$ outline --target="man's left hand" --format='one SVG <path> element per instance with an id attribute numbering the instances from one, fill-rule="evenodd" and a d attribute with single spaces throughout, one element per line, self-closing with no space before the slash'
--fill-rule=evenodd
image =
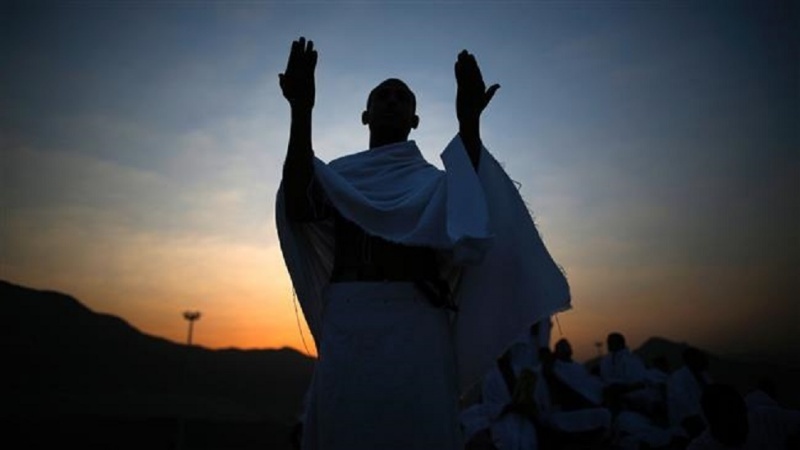
<path id="1" fill-rule="evenodd" d="M 456 102 L 457 116 L 460 123 L 465 124 L 477 124 L 481 114 L 500 86 L 499 84 L 494 84 L 487 89 L 482 76 L 480 69 L 474 56 L 464 49 L 458 56 L 455 66 L 455 73 L 457 84 L 457 97 Z"/>

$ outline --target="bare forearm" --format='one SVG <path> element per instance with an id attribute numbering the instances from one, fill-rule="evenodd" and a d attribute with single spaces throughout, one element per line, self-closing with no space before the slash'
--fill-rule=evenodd
<path id="1" fill-rule="evenodd" d="M 313 159 L 314 155 L 311 142 L 312 108 L 292 107 L 291 116 L 291 124 L 288 148 L 283 168 L 283 182 L 287 216 L 298 219 L 307 215 L 310 208 L 310 202 L 307 194 L 313 175 Z"/>
<path id="2" fill-rule="evenodd" d="M 459 134 L 474 168 L 477 172 L 479 163 L 482 144 L 480 133 L 479 119 L 475 119 L 471 120 L 461 120 L 459 123 Z"/>

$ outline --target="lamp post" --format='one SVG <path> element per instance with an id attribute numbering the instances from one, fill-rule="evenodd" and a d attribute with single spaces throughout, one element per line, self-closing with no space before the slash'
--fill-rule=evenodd
<path id="1" fill-rule="evenodd" d="M 192 345 L 193 327 L 195 321 L 199 320 L 202 314 L 198 311 L 185 311 L 183 314 L 184 318 L 189 322 L 188 339 L 188 345 L 190 346 Z"/>
<path id="2" fill-rule="evenodd" d="M 178 417 L 178 427 L 175 445 L 176 450 L 182 450 L 184 447 L 185 425 L 185 419 L 184 414 L 181 410 Z M 194 322 L 200 319 L 201 315 L 200 311 L 184 311 L 183 316 L 189 323 L 188 336 L 187 340 L 188 346 L 192 345 L 193 330 Z M 182 389 L 186 389 L 186 383 L 188 360 L 188 350 L 185 356 L 181 382 Z"/>

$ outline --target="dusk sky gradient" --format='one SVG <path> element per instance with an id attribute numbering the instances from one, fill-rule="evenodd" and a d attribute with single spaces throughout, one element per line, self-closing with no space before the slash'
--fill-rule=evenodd
<path id="1" fill-rule="evenodd" d="M 0 252 L 0 278 L 31 287 L 66 292 L 96 311 L 118 315 L 144 332 L 185 343 L 187 326 L 181 312 L 195 308 L 204 314 L 195 327 L 194 343 L 212 348 L 266 348 L 287 346 L 314 353 L 313 341 L 295 307 L 274 224 L 274 202 L 288 141 L 289 108 L 277 84 L 293 40 L 304 35 L 319 51 L 313 137 L 316 154 L 325 161 L 368 147 L 368 131 L 359 121 L 369 90 L 385 78 L 400 77 L 416 92 L 421 127 L 411 133 L 428 160 L 441 168 L 439 154 L 456 132 L 454 61 L 462 48 L 475 54 L 487 83 L 502 84 L 482 119 L 483 142 L 519 184 L 549 250 L 569 278 L 573 310 L 560 314 L 553 336 L 571 339 L 579 360 L 596 355 L 594 344 L 613 330 L 624 333 L 633 347 L 654 335 L 695 344 L 717 353 L 792 358 L 800 344 L 800 95 L 798 67 L 798 12 L 792 1 L 597 1 L 553 2 L 364 1 L 302 2 L 254 1 L 71 1 L 0 6 Z"/>

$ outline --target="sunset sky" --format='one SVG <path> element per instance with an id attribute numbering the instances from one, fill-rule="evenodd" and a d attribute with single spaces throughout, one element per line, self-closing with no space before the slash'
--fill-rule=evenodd
<path id="1" fill-rule="evenodd" d="M 553 338 L 570 338 L 580 360 L 596 355 L 594 343 L 611 331 L 622 331 L 634 347 L 653 334 L 692 343 L 717 353 L 789 356 L 800 346 L 800 94 L 798 86 L 798 11 L 789 2 L 629 1 L 393 1 L 244 1 L 65 1 L 46 6 L 0 6 L 0 252 L 0 278 L 26 286 L 69 293 L 93 310 L 119 316 L 143 332 L 185 343 L 187 328 L 182 311 L 201 310 L 193 341 L 207 347 L 269 348 L 287 346 L 312 353 L 316 351 L 294 299 L 274 227 L 274 201 L 288 139 L 289 109 L 277 85 L 293 38 L 312 38 L 319 53 L 313 142 L 317 155 L 324 160 L 367 148 L 369 134 L 359 121 L 370 88 L 389 76 L 404 79 L 417 94 L 420 127 L 411 134 L 429 161 L 441 168 L 439 154 L 456 132 L 454 61 L 462 48 L 475 53 L 487 82 L 503 85 L 482 118 L 483 142 L 519 184 L 552 255 L 565 270 L 573 292 L 573 310 L 559 315 Z"/>

